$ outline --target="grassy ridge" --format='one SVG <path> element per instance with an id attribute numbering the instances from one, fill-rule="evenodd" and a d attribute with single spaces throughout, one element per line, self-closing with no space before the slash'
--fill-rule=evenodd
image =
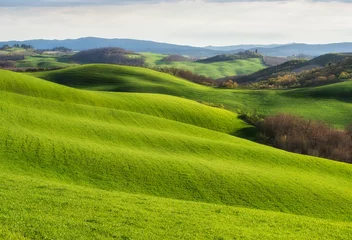
<path id="1" fill-rule="evenodd" d="M 54 84 L 31 77 L 25 75 L 12 73 L 8 71 L 1 71 L 0 80 L 1 78 L 0 87 L 8 92 L 5 94 L 16 93 L 20 93 L 27 96 L 36 97 L 40 99 L 55 100 L 59 100 L 66 103 L 74 103 L 118 110 L 127 110 L 130 112 L 140 113 L 182 122 L 218 131 L 229 133 L 235 133 L 236 131 L 249 126 L 237 118 L 237 114 L 218 108 L 211 108 L 202 104 L 180 98 L 165 95 L 147 94 L 123 93 L 118 94 L 108 93 L 98 93 L 90 91 L 80 91 Z M 52 110 L 52 106 L 56 106 L 57 102 L 46 101 L 41 103 L 49 105 L 47 108 Z M 26 103 L 25 99 L 13 101 Z M 29 98 L 30 102 L 38 99 Z M 6 97 L 11 99 L 10 95 Z M 188 82 L 180 80 L 180 82 Z M 65 110 L 65 106 L 61 108 Z M 14 96 L 21 97 L 16 95 L 11 95 Z"/>
<path id="2" fill-rule="evenodd" d="M 243 74 L 249 74 L 265 68 L 265 66 L 260 58 L 253 58 L 245 60 L 234 60 L 230 61 L 209 63 L 189 62 L 168 62 L 161 60 L 168 56 L 166 55 L 150 53 L 141 53 L 146 59 L 146 65 L 150 67 L 162 67 L 177 68 L 191 71 L 197 74 L 202 75 L 216 79 L 228 76 L 231 76 Z"/>
<path id="3" fill-rule="evenodd" d="M 311 119 L 324 121 L 337 127 L 342 128 L 351 123 L 352 115 L 352 99 L 348 89 L 352 86 L 352 81 L 326 86 L 325 96 L 317 93 L 324 90 L 324 87 L 292 90 L 238 90 L 216 89 L 199 85 L 165 74 L 146 69 L 141 68 L 107 65 L 87 65 L 79 67 L 56 71 L 36 73 L 35 76 L 65 85 L 81 88 L 95 90 L 126 92 L 139 92 L 160 93 L 186 97 L 194 100 L 225 105 L 226 108 L 236 112 L 239 109 L 249 112 L 255 112 L 266 115 L 283 112 L 290 113 Z M 343 100 L 341 97 L 341 92 L 345 92 Z"/>
<path id="4" fill-rule="evenodd" d="M 83 239 L 91 233 L 98 238 L 128 237 L 140 239 L 146 236 L 164 238 L 229 238 L 240 237 L 255 238 L 262 234 L 270 238 L 277 238 L 283 235 L 293 239 L 319 236 L 348 238 L 351 234 L 352 198 L 352 165 L 289 153 L 241 139 L 227 134 L 247 126 L 236 115 L 225 110 L 205 106 L 195 102 L 170 96 L 150 94 L 97 92 L 73 89 L 21 74 L 0 70 L 0 107 L 0 163 L 2 180 L 0 187 L 2 207 L 0 211 L 1 233 L 4 237 L 39 239 L 49 236 L 65 239 L 78 237 Z M 179 79 L 179 84 L 191 84 Z M 233 231 L 233 225 L 239 226 Z M 72 232 L 67 228 L 75 228 Z"/>

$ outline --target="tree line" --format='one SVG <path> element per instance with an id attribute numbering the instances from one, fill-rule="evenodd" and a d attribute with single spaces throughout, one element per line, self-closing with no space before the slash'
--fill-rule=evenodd
<path id="1" fill-rule="evenodd" d="M 114 64 L 134 66 L 144 66 L 145 62 L 145 58 L 140 55 L 131 51 L 128 51 L 124 49 L 118 48 L 97 48 L 99 49 L 94 49 L 82 51 L 72 56 L 70 59 L 77 62 L 82 63 L 99 63 Z"/>
<path id="2" fill-rule="evenodd" d="M 31 45 L 23 44 L 19 45 L 21 44 L 15 44 L 11 47 L 10 45 L 7 44 L 3 45 L 0 49 L 1 50 L 7 50 L 12 48 L 16 48 L 29 49 L 33 49 L 35 48 Z"/>

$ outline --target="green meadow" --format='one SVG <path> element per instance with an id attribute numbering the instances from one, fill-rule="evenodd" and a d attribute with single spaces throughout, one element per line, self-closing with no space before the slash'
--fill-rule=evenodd
<path id="1" fill-rule="evenodd" d="M 221 62 L 210 63 L 188 62 L 167 62 L 162 60 L 168 55 L 150 53 L 141 53 L 146 59 L 146 65 L 149 67 L 161 67 L 176 68 L 181 69 L 188 70 L 197 74 L 202 75 L 216 79 L 228 76 L 233 76 L 243 74 L 249 74 L 260 70 L 266 68 L 262 60 L 258 58 L 253 58 L 245 60 L 236 60 Z"/>
<path id="2" fill-rule="evenodd" d="M 295 154 L 265 146 L 237 137 L 240 132 L 251 127 L 237 117 L 235 110 L 249 108 L 267 113 L 287 109 L 312 118 L 319 118 L 338 126 L 344 126 L 350 115 L 327 113 L 323 106 L 333 109 L 333 105 L 340 111 L 351 111 L 350 103 L 332 93 L 328 96 L 322 95 L 328 87 L 297 91 L 255 91 L 215 89 L 199 85 L 165 74 L 141 68 L 103 65 L 87 65 L 63 70 L 31 74 L 44 79 L 0 69 L 0 178 L 0 238 L 9 239 L 238 239 L 352 239 L 352 165 L 329 160 Z M 211 107 L 196 101 L 223 103 L 229 110 Z M 304 109 L 298 110 L 297 104 L 307 102 Z M 341 87 L 351 86 L 347 81 Z M 341 85 L 330 85 L 336 89 Z M 315 117 L 314 112 L 322 114 Z"/>
<path id="3" fill-rule="evenodd" d="M 202 102 L 218 104 L 223 104 L 225 108 L 234 112 L 238 111 L 266 115 L 285 112 L 311 119 L 323 121 L 336 127 L 342 128 L 351 123 L 352 119 L 352 81 L 348 81 L 329 85 L 321 87 L 286 90 L 271 90 L 225 89 L 213 88 L 196 84 L 165 74 L 142 68 L 108 65 L 86 65 L 62 70 L 36 73 L 32 75 L 61 84 L 82 89 L 118 92 L 129 92 L 150 93 L 167 94 L 190 99 Z"/>
<path id="4" fill-rule="evenodd" d="M 65 61 L 64 57 L 63 59 L 54 55 L 47 55 L 43 54 L 41 55 L 25 56 L 25 59 L 16 62 L 16 67 L 19 68 L 61 68 L 70 67 L 78 64 L 70 63 L 69 61 Z"/>

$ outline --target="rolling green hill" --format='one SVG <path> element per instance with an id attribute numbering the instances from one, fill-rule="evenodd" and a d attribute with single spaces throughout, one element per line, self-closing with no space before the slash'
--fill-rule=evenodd
<path id="1" fill-rule="evenodd" d="M 249 74 L 265 68 L 265 66 L 260 58 L 252 58 L 244 60 L 236 60 L 217 62 L 207 63 L 195 62 L 183 61 L 179 62 L 173 61 L 163 61 L 163 59 L 168 56 L 166 55 L 150 53 L 141 53 L 146 59 L 146 65 L 149 67 L 160 67 L 177 68 L 181 69 L 188 70 L 197 74 L 202 75 L 216 79 L 228 76 L 231 76 L 243 74 Z"/>
<path id="2" fill-rule="evenodd" d="M 125 92 L 142 92 L 167 94 L 210 103 L 223 104 L 226 108 L 235 112 L 239 110 L 246 112 L 253 112 L 266 115 L 283 112 L 290 113 L 312 119 L 324 121 L 337 127 L 342 128 L 351 123 L 352 115 L 352 96 L 347 93 L 344 99 L 338 94 L 325 97 L 321 97 L 315 94 L 307 94 L 307 91 L 318 91 L 325 88 L 312 88 L 288 90 L 241 90 L 219 89 L 203 86 L 193 83 L 162 73 L 142 68 L 107 65 L 87 65 L 78 67 L 55 71 L 36 73 L 32 75 L 58 83 L 79 88 L 94 90 Z M 344 92 L 350 86 L 352 86 L 352 81 L 346 81 L 348 82 L 329 85 L 331 88 L 335 88 L 335 92 Z"/>
<path id="3" fill-rule="evenodd" d="M 0 70 L 0 165 L 1 169 L 0 198 L 0 237 L 10 239 L 88 239 L 234 239 L 238 238 L 295 239 L 349 239 L 352 235 L 352 182 L 352 165 L 285 152 L 229 135 L 247 127 L 234 113 L 221 109 L 209 107 L 186 99 L 159 94 L 98 92 L 74 89 L 21 74 Z M 164 91 L 163 85 L 168 85 L 169 89 L 178 88 L 181 93 L 216 91 L 175 78 L 145 69 L 123 67 L 123 71 L 134 70 L 125 76 L 125 85 L 134 83 L 137 88 L 150 83 L 152 78 L 140 79 L 140 74 L 155 74 L 154 88 Z M 99 86 L 106 84 L 102 70 L 107 67 L 113 72 L 121 68 L 100 65 L 76 68 L 69 83 L 75 79 L 77 86 L 80 72 L 87 74 L 90 67 L 101 75 Z M 57 76 L 73 69 L 47 73 Z M 92 78 L 81 82 L 86 87 L 92 84 Z M 118 85 L 118 77 L 109 83 Z"/>

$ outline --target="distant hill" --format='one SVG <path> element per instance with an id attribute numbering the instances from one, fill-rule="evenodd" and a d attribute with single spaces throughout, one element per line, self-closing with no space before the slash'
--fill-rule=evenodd
<path id="1" fill-rule="evenodd" d="M 260 54 L 271 56 L 289 56 L 303 54 L 313 56 L 317 56 L 329 53 L 335 53 L 352 52 L 352 43 L 343 43 L 321 44 L 298 44 L 294 43 L 296 44 L 292 44 L 280 46 L 272 48 L 256 48 L 250 49 L 253 50 L 257 49 Z"/>
<path id="2" fill-rule="evenodd" d="M 51 49 L 60 46 L 79 51 L 97 48 L 116 47 L 122 48 L 136 52 L 150 52 L 164 54 L 173 54 L 203 57 L 215 56 L 215 55 L 223 53 L 223 51 L 218 51 L 205 48 L 196 47 L 172 44 L 155 42 L 151 41 L 128 39 L 109 39 L 90 37 L 85 38 L 74 39 L 60 40 L 42 40 L 44 39 L 22 41 L 18 41 L 0 42 L 0 46 L 6 45 L 23 44 L 23 43 L 28 44 L 32 46 L 37 49 Z"/>
<path id="3" fill-rule="evenodd" d="M 271 48 L 275 47 L 282 46 L 281 44 L 277 44 L 261 45 L 257 45 L 251 44 L 253 45 L 240 45 L 222 46 L 206 46 L 205 48 L 213 50 L 227 51 L 240 50 L 240 51 L 252 49 L 257 48 Z"/>
<path id="4" fill-rule="evenodd" d="M 141 40 L 129 39 L 110 39 L 90 37 L 84 38 L 60 40 L 45 40 L 41 39 L 22 41 L 14 41 L 0 42 L 0 47 L 7 44 L 12 46 L 15 44 L 25 44 L 30 45 L 37 49 L 52 49 L 56 47 L 64 47 L 78 51 L 86 50 L 95 48 L 116 47 L 122 48 L 136 52 L 150 52 L 164 54 L 173 54 L 200 57 L 209 57 L 222 54 L 233 54 L 241 51 L 248 50 L 254 51 L 257 49 L 262 55 L 275 56 L 289 56 L 303 54 L 313 56 L 317 56 L 328 53 L 347 52 L 352 52 L 352 43 L 313 44 L 298 44 L 296 43 L 276 46 L 276 44 L 270 45 L 239 45 L 223 47 L 196 47 L 172 44 Z"/>
<path id="5" fill-rule="evenodd" d="M 139 54 L 120 48 L 97 48 L 99 49 L 94 49 L 82 51 L 69 58 L 76 62 L 85 64 L 90 63 L 102 63 L 115 64 L 124 65 L 139 66 L 143 66 L 145 61 L 143 57 Z"/>
<path id="6" fill-rule="evenodd" d="M 284 63 L 288 61 L 289 61 L 289 59 L 284 57 L 278 57 L 264 56 L 263 59 L 264 63 L 268 66 L 273 67 L 271 66 L 276 66 Z"/>
<path id="7" fill-rule="evenodd" d="M 221 81 L 226 81 L 230 78 L 240 84 L 245 85 L 256 83 L 258 83 L 258 87 L 281 86 L 286 81 L 289 87 L 294 86 L 310 86 L 323 85 L 345 80 L 352 74 L 352 53 L 346 53 L 342 54 L 326 54 L 310 60 L 291 60 L 280 65 L 261 70 L 252 74 L 248 75 L 229 77 L 218 80 Z"/>
<path id="8" fill-rule="evenodd" d="M 234 54 L 225 54 L 219 55 L 205 59 L 199 60 L 196 62 L 205 63 L 209 63 L 220 62 L 238 60 L 243 60 L 253 58 L 262 58 L 262 56 L 261 55 L 251 51 L 245 51 Z"/>
<path id="9" fill-rule="evenodd" d="M 193 61 L 189 58 L 185 57 L 181 55 L 170 55 L 162 59 L 162 61 L 169 62 L 180 62 Z"/>

